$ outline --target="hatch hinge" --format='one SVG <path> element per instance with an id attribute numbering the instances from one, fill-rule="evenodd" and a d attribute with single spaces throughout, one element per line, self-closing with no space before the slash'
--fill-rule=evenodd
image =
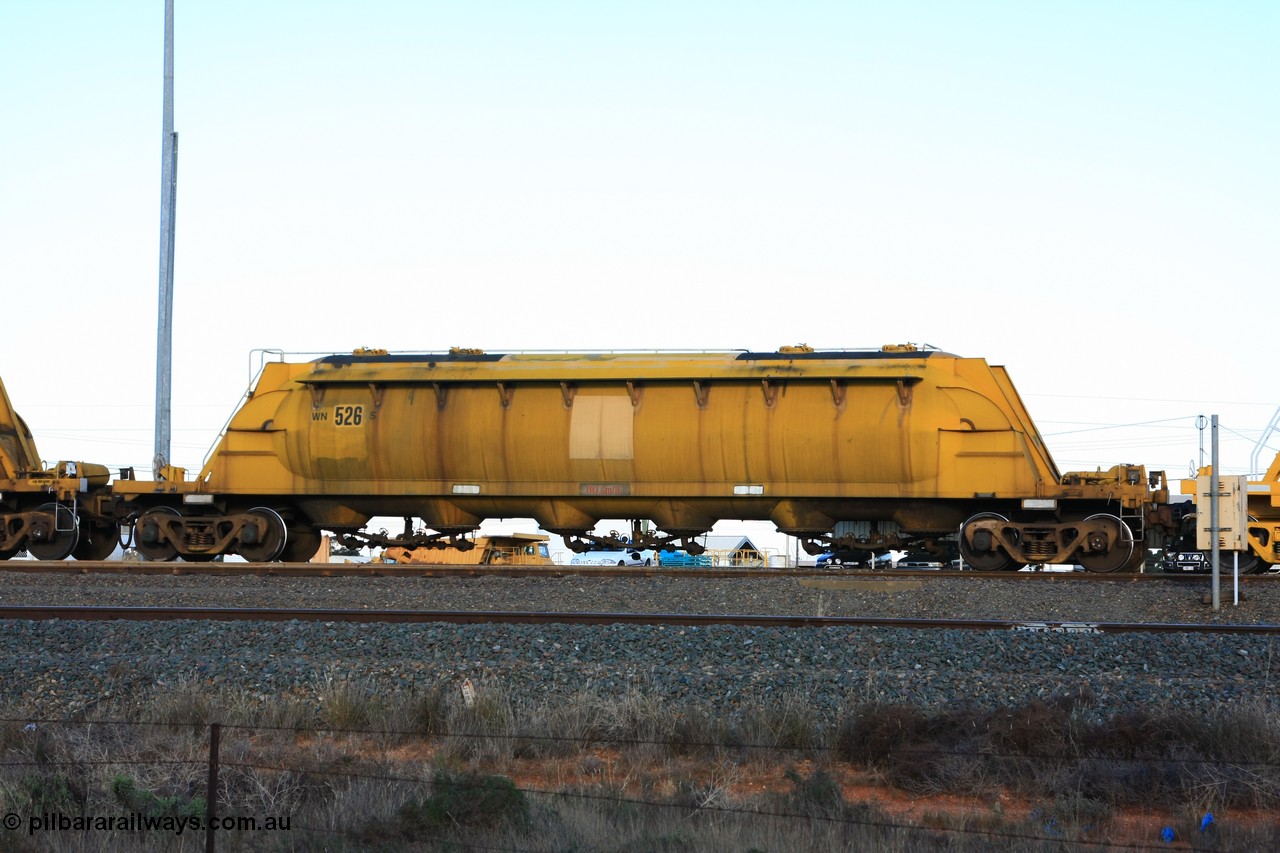
<path id="1" fill-rule="evenodd" d="M 710 383 L 699 380 L 693 380 L 693 388 L 699 409 L 705 409 L 708 404 L 710 387 Z"/>
<path id="2" fill-rule="evenodd" d="M 761 380 L 765 404 L 766 408 L 772 408 L 776 402 L 779 389 L 779 385 L 766 378 Z"/>

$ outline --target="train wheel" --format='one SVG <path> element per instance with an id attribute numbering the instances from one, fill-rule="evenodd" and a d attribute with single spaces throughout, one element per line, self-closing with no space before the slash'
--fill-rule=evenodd
<path id="1" fill-rule="evenodd" d="M 1080 554 L 1080 564 L 1088 571 L 1102 573 L 1113 573 L 1126 566 L 1133 557 L 1134 543 L 1132 533 L 1122 520 L 1110 514 L 1097 514 L 1087 517 L 1084 522 L 1096 521 L 1106 523 L 1110 530 L 1105 534 L 1100 532 L 1090 535 L 1088 544 L 1092 550 Z"/>
<path id="2" fill-rule="evenodd" d="M 281 516 L 272 509 L 265 507 L 256 507 L 249 510 L 248 514 L 260 517 L 264 522 L 264 529 L 259 537 L 256 528 L 246 526 L 241 534 L 241 540 L 237 547 L 238 553 L 250 562 L 270 562 L 276 560 L 285 548 L 287 540 L 287 529 Z M 257 537 L 255 541 L 245 541 L 246 535 Z"/>
<path id="3" fill-rule="evenodd" d="M 1240 575 L 1256 573 L 1262 570 L 1262 562 L 1256 554 L 1251 551 L 1240 555 L 1239 564 Z M 1219 571 L 1223 574 L 1231 574 L 1234 570 L 1234 559 L 1233 552 L 1227 551 L 1219 551 Z"/>
<path id="4" fill-rule="evenodd" d="M 135 523 L 133 539 L 136 549 L 147 561 L 166 562 L 174 560 L 177 556 L 177 547 L 169 541 L 161 539 L 161 531 L 169 519 L 181 516 L 178 511 L 169 507 L 157 507 L 142 514 Z"/>
<path id="5" fill-rule="evenodd" d="M 292 528 L 287 531 L 287 540 L 284 548 L 280 555 L 280 559 L 284 562 L 308 562 L 315 556 L 321 545 L 322 537 L 320 532 L 311 528 Z"/>
<path id="6" fill-rule="evenodd" d="M 34 527 L 28 545 L 28 552 L 38 560 L 54 561 L 67 559 L 78 544 L 80 533 L 78 519 L 67 507 L 55 504 L 46 504 L 39 507 L 39 511 L 53 513 L 54 525 L 42 524 Z"/>
<path id="7" fill-rule="evenodd" d="M 969 525 L 975 521 L 992 520 L 1007 522 L 1008 518 L 996 513 L 980 513 L 969 518 L 962 527 L 959 539 L 959 550 L 964 563 L 972 569 L 979 571 L 1006 571 L 1014 568 L 1015 562 L 1002 548 L 976 550 L 969 545 Z M 978 531 L 972 535 L 976 538 L 991 536 L 985 531 Z M 989 544 L 980 541 L 974 544 Z"/>
<path id="8" fill-rule="evenodd" d="M 77 560 L 99 561 L 106 560 L 114 551 L 119 544 L 119 526 L 115 524 L 102 525 L 90 523 L 81 525 L 80 538 L 71 555 Z"/>

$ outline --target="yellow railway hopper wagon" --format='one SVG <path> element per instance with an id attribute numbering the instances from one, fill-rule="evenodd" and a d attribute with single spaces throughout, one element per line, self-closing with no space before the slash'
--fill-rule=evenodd
<path id="1" fill-rule="evenodd" d="M 1060 474 L 1003 367 L 903 344 L 870 351 L 816 351 L 800 345 L 769 352 L 490 353 L 460 349 L 428 355 L 365 350 L 303 363 L 269 363 L 198 477 L 192 482 L 116 484 L 117 493 L 134 504 L 138 547 L 148 556 L 201 556 L 236 550 L 252 560 L 312 551 L 321 528 L 379 547 L 451 546 L 488 518 L 530 517 L 577 550 L 623 546 L 593 530 L 602 519 L 639 519 L 628 541 L 632 547 L 700 549 L 696 539 L 720 519 L 770 520 L 810 551 L 920 547 L 956 551 L 974 568 L 1001 569 L 1036 562 L 1079 562 L 1096 571 L 1112 571 L 1141 561 L 1144 537 L 1162 532 L 1158 502 L 1168 499 L 1162 476 L 1128 464 L 1100 472 Z M 406 519 L 404 535 L 369 534 L 361 529 L 377 515 Z"/>
<path id="2" fill-rule="evenodd" d="M 106 559 L 119 543 L 119 530 L 112 518 L 112 507 L 105 488 L 111 476 L 106 466 L 76 461 L 61 461 L 48 468 L 41 462 L 31 431 L 14 409 L 4 386 L 0 381 L 0 560 L 10 559 L 23 549 L 40 560 L 61 560 L 70 557 L 89 560 Z"/>

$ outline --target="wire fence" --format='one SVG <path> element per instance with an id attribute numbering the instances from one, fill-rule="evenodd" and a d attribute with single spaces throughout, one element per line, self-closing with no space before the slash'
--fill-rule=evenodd
<path id="1" fill-rule="evenodd" d="M 685 830 L 732 821 L 748 836 L 752 826 L 767 821 L 776 833 L 809 836 L 820 826 L 855 850 L 867 839 L 849 836 L 856 831 L 894 839 L 887 849 L 934 849 L 940 844 L 988 844 L 1005 849 L 1060 849 L 1063 844 L 1087 844 L 1092 849 L 1158 850 L 1189 837 L 1203 849 L 1234 849 L 1214 842 L 1222 822 L 1222 806 L 1208 797 L 1176 807 L 1167 818 L 1147 814 L 1144 838 L 1130 829 L 1113 838 L 1108 827 L 1110 813 L 1082 796 L 1070 809 L 1054 803 L 1016 815 L 971 805 L 965 810 L 936 808 L 922 820 L 898 816 L 877 804 L 893 792 L 883 786 L 862 804 L 849 797 L 838 775 L 852 768 L 829 744 L 782 748 L 776 743 L 587 735 L 432 729 L 428 734 L 418 730 L 160 722 L 0 719 L 0 792 L 4 833 L 37 840 L 106 832 L 186 836 L 187 850 L 200 835 L 207 851 L 242 843 L 245 836 L 288 834 L 274 846 L 305 849 L 332 838 L 355 844 L 397 833 L 425 833 L 424 838 L 465 837 L 465 848 L 503 851 L 566 849 L 563 843 L 548 843 L 528 824 L 530 802 L 544 815 L 569 807 L 630 816 L 627 826 L 643 832 L 635 815 L 650 814 L 655 828 L 671 822 Z M 1136 779 L 1156 768 L 1201 768 L 1200 779 L 1250 778 L 1265 803 L 1280 803 L 1280 762 L 1266 754 L 1238 762 L 1175 756 L 1133 757 Z M 981 751 L 904 744 L 892 752 L 896 761 L 1031 762 L 1048 772 L 1064 762 L 1117 763 L 1116 756 L 1080 756 L 1067 743 L 1035 750 Z M 601 751 L 647 749 L 703 759 L 683 763 L 662 783 L 636 784 L 635 763 L 623 780 L 601 771 Z M 399 805 L 381 815 L 337 803 L 373 787 L 381 800 Z M 735 783 L 753 759 L 767 782 L 767 796 L 735 793 Z M 547 755 L 573 755 L 592 770 L 555 781 Z M 1280 837 L 1280 824 L 1274 818 L 1237 837 L 1242 849 Z M 487 756 L 542 755 L 543 770 L 485 759 L 476 746 L 502 745 Z M 474 747 L 446 755 L 441 747 L 451 741 Z"/>

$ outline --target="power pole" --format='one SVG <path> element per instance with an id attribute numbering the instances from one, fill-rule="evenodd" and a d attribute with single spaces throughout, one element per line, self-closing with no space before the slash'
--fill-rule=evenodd
<path id="1" fill-rule="evenodd" d="M 173 128 L 174 0 L 165 0 L 164 84 L 163 105 L 161 195 L 161 216 L 158 333 L 156 368 L 155 451 L 153 463 L 157 479 L 169 463 L 171 435 L 172 329 L 174 264 L 174 223 L 176 200 L 177 135 Z"/>

